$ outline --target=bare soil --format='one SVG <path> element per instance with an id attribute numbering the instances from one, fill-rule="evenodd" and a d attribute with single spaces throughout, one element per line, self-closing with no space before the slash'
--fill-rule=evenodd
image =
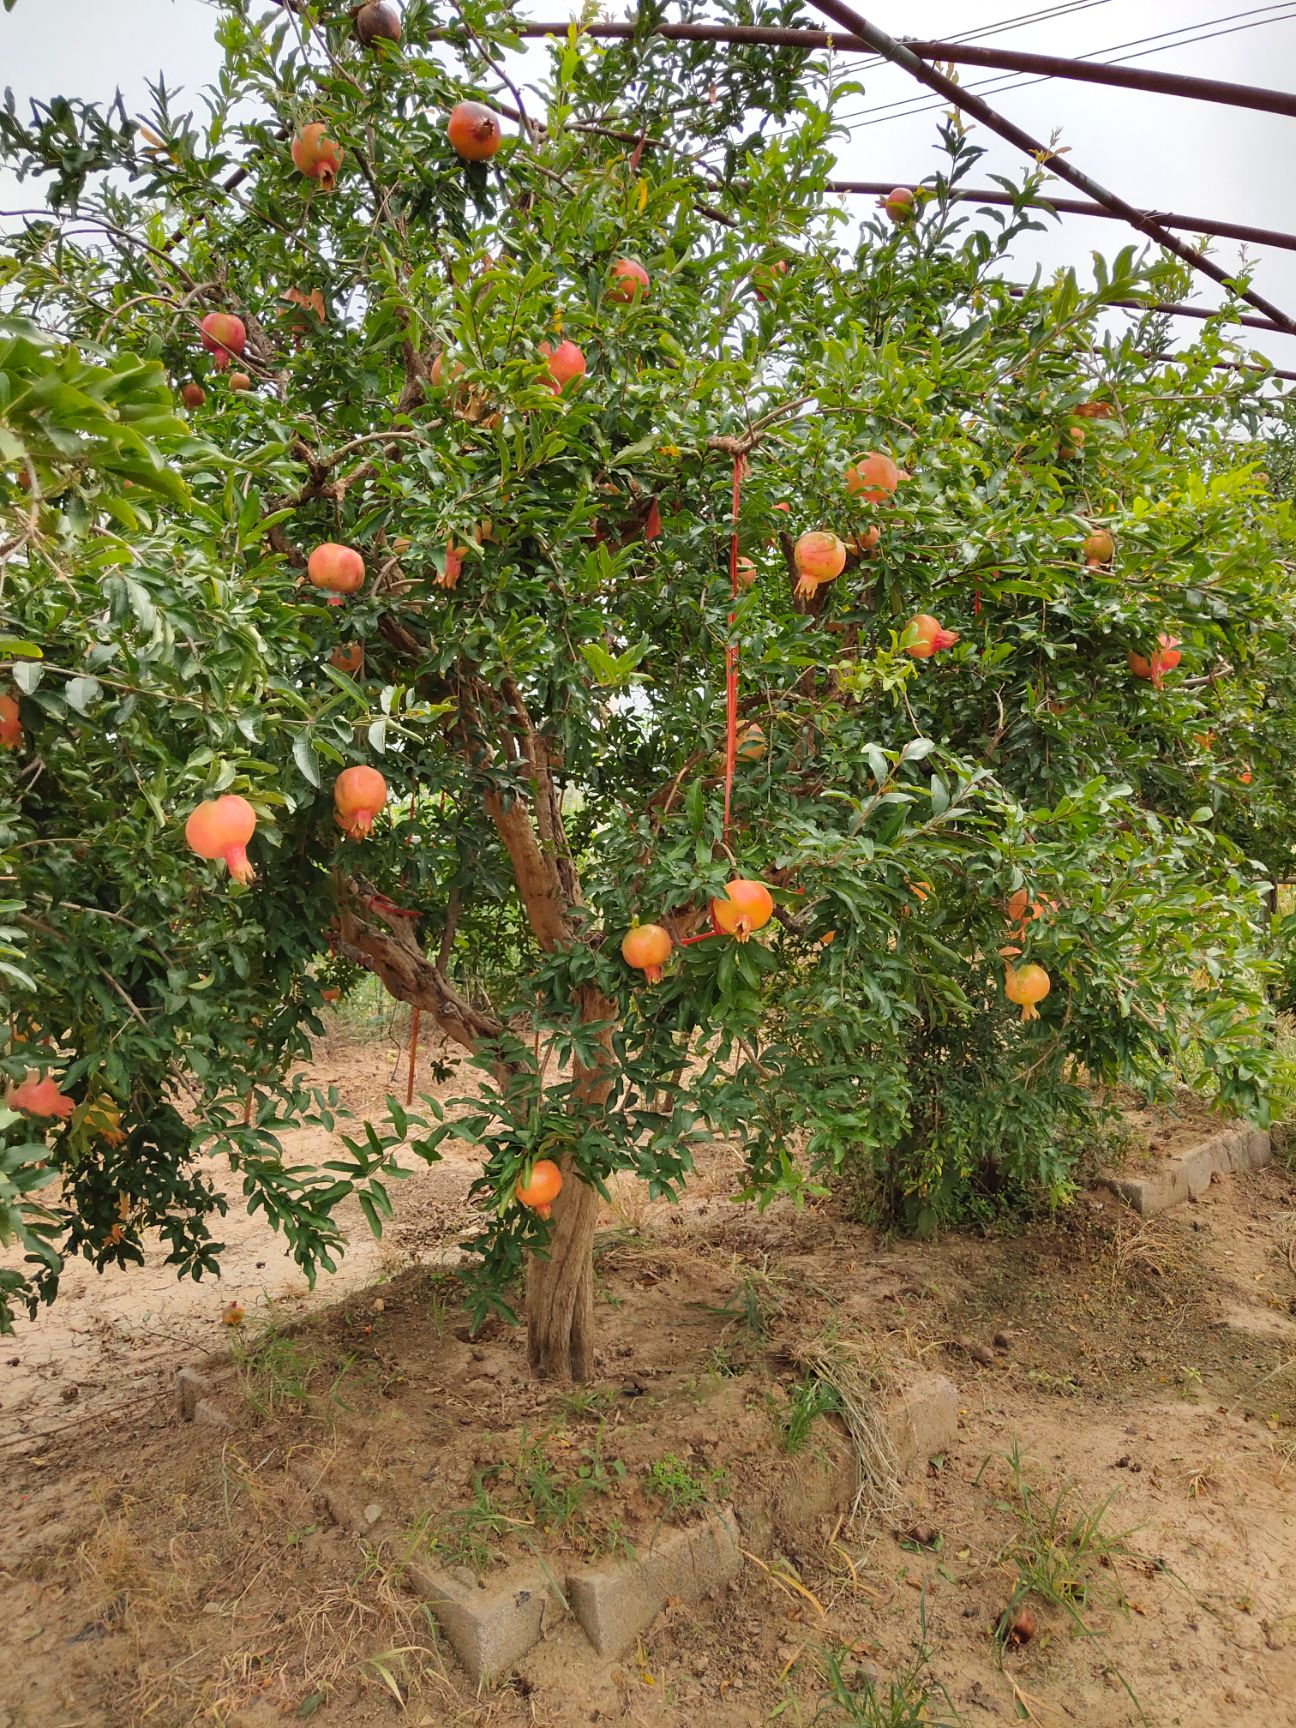
<path id="1" fill-rule="evenodd" d="M 264 1225 L 230 1214 L 231 1268 L 219 1285 L 177 1285 L 157 1264 L 107 1281 L 78 1271 L 74 1295 L 5 1344 L 0 1440 L 8 1444 L 0 1569 L 0 1728 L 262 1728 L 298 1719 L 350 1727 L 520 1728 L 625 1723 L 651 1728 L 752 1728 L 768 1723 L 1010 1723 L 1285 1725 L 1296 1720 L 1296 1183 L 1283 1167 L 1215 1184 L 1199 1203 L 1144 1222 L 1099 1191 L 1025 1230 L 925 1244 L 882 1242 L 828 1201 L 802 1212 L 732 1205 L 736 1159 L 716 1147 L 682 1208 L 650 1203 L 635 1184 L 622 1184 L 599 1237 L 599 1376 L 579 1392 L 530 1383 L 520 1335 L 498 1322 L 474 1338 L 447 1274 L 475 1165 L 464 1153 L 400 1186 L 395 1226 L 377 1246 L 360 1222 L 343 1272 L 312 1297 Z M 517 1557 L 613 1556 L 649 1539 L 661 1521 L 793 1480 L 837 1419 L 814 1419 L 795 1457 L 785 1437 L 813 1345 L 854 1367 L 873 1388 L 936 1369 L 960 1386 L 959 1440 L 886 1513 L 789 1530 L 783 1548 L 700 1608 L 675 1607 L 625 1661 L 599 1662 L 568 1629 L 541 1644 L 496 1691 L 475 1696 L 392 1562 L 402 1552 L 490 1577 Z M 389 1091 L 390 1050 L 322 1048 L 315 1077 L 337 1079 L 359 1113 Z M 171 1374 L 210 1352 L 229 1426 L 179 1426 L 169 1406 Z M 908 1673 L 920 1642 L 928 1653 L 929 1713 L 868 1714 L 860 1699 Z M 1018 1582 L 1043 1582 L 1031 1641 L 1003 1651 L 994 1629 Z M 1205 1124 L 1158 1117 L 1132 1123 L 1134 1155 L 1160 1157 Z M 320 1482 L 376 1515 L 366 1537 L 339 1528 L 321 1511 Z M 836 1661 L 856 1712 L 826 1702 Z M 220 1321 L 231 1296 L 247 1310 L 232 1333 Z"/>

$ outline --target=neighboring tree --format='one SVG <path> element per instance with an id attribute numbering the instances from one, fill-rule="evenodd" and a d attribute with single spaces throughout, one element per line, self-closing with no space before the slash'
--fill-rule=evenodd
<path id="1" fill-rule="evenodd" d="M 593 1365 L 592 1240 L 599 1192 L 618 1169 L 677 1194 L 700 1138 L 737 1139 L 760 1201 L 842 1176 L 865 1179 L 875 1209 L 920 1230 L 1069 1190 L 1077 1140 L 1106 1081 L 1162 1088 L 1189 1071 L 1228 1109 L 1263 1115 L 1269 1062 L 1262 871 L 1215 819 L 1248 795 L 1290 804 L 1291 775 L 1256 696 L 1291 664 L 1292 512 L 1271 495 L 1256 448 L 1272 400 L 1262 375 L 1232 371 L 1223 317 L 1185 354 L 1163 358 L 1160 319 L 1102 338 L 1103 306 L 1168 283 L 1126 251 L 1085 291 L 1071 273 L 1009 293 L 1013 243 L 1041 220 L 1038 176 L 979 222 L 946 195 L 979 154 L 955 131 L 915 217 L 852 224 L 827 193 L 842 85 L 825 58 L 668 45 L 647 33 L 609 50 L 571 32 L 542 91 L 502 89 L 507 13 L 408 3 L 401 44 L 360 45 L 343 4 L 272 10 L 227 0 L 219 24 L 226 65 L 200 125 L 160 89 L 148 123 L 66 102 L 0 123 L 9 163 L 42 177 L 52 214 L 30 219 L 3 264 L 11 323 L 0 368 L 3 653 L 18 703 L 3 773 L 12 1083 L 52 1081 L 73 1112 L 33 1138 L 51 1095 L 15 1092 L 0 1163 L 0 1228 L 20 1234 L 29 1265 L 0 1273 L 9 1302 L 52 1295 L 66 1254 L 122 1264 L 159 1231 L 181 1273 L 212 1270 L 218 1193 L 199 1155 L 224 1152 L 307 1269 L 333 1264 L 336 1204 L 354 1191 L 378 1228 L 399 1142 L 430 1158 L 450 1133 L 482 1146 L 475 1302 L 484 1313 L 527 1267 L 531 1359 L 539 1373 L 586 1375 Z M 320 963 L 365 966 L 470 1054 L 481 1096 L 421 1129 L 397 1107 L 321 1171 L 286 1167 L 279 1131 L 335 1106 L 291 1077 L 319 1028 Z M 208 852 L 244 843 L 257 878 L 244 886 L 185 845 L 189 812 L 216 795 L 248 800 Z M 621 957 L 635 920 L 669 933 L 660 983 Z M 746 941 L 727 883 L 764 883 L 775 915 Z M 817 584 L 799 536 L 819 530 L 845 542 L 844 573 Z M 484 932 L 506 930 L 511 951 L 489 1000 L 472 962 Z M 457 104 L 484 99 L 524 117 L 492 156 L 498 128 Z M 182 428 L 162 400 L 158 363 L 193 405 Z M 725 684 L 737 672 L 731 752 Z"/>

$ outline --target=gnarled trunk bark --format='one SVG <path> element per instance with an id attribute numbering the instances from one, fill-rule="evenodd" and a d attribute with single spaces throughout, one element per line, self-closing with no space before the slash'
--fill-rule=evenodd
<path id="1" fill-rule="evenodd" d="M 568 1159 L 560 1161 L 564 1184 L 554 1208 L 549 1257 L 531 1256 L 527 1282 L 528 1355 L 531 1369 L 539 1378 L 585 1381 L 594 1371 L 593 1249 L 599 1197 L 595 1189 L 577 1178 Z M 605 1105 L 610 1092 L 611 1028 L 600 1037 L 603 1061 L 575 1069 L 575 1089 L 582 1106 L 594 1111 Z M 613 1005 L 600 993 L 591 989 L 581 992 L 580 1011 L 584 1025 L 610 1021 Z"/>

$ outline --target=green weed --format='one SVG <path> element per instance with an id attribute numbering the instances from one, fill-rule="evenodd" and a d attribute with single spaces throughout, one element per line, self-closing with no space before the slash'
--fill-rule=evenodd
<path id="1" fill-rule="evenodd" d="M 1127 1540 L 1129 1532 L 1112 1532 L 1106 1522 L 1114 1496 L 1109 1495 L 1091 1510 L 1083 1507 L 1072 1485 L 1064 1482 L 1052 1495 L 1039 1491 L 1030 1480 L 1016 1441 L 1002 1458 L 1010 1472 L 1007 1495 L 994 1504 L 1012 1517 L 1018 1527 L 993 1562 L 1015 1579 L 1009 1601 L 996 1626 L 996 1636 L 1002 1648 L 1018 1608 L 1030 1598 L 1062 1610 L 1082 1636 L 1097 1636 L 1093 1615 L 1104 1610 L 1128 1613 L 1128 1604 L 1119 1582 L 1117 1561 L 1134 1557 Z M 993 1459 L 986 1459 L 974 1480 L 978 1485 Z"/>
<path id="2" fill-rule="evenodd" d="M 826 1652 L 823 1661 L 828 1691 L 815 1716 L 815 1722 L 845 1724 L 852 1728 L 960 1728 L 962 1720 L 944 1686 L 933 1678 L 930 1669 L 931 1652 L 926 1642 L 925 1600 L 920 1609 L 920 1634 L 908 1664 L 891 1673 L 885 1682 L 852 1668 L 844 1651 Z"/>
<path id="3" fill-rule="evenodd" d="M 642 1475 L 642 1485 L 647 1496 L 660 1502 L 666 1515 L 674 1517 L 697 1509 L 710 1500 L 723 1495 L 727 1484 L 727 1473 L 722 1468 L 696 1473 L 685 1460 L 674 1454 L 668 1454 L 652 1463 Z"/>
<path id="4" fill-rule="evenodd" d="M 837 1388 L 812 1373 L 792 1389 L 779 1421 L 781 1446 L 785 1454 L 794 1455 L 806 1448 L 816 1419 L 831 1414 L 839 1414 L 843 1406 Z"/>

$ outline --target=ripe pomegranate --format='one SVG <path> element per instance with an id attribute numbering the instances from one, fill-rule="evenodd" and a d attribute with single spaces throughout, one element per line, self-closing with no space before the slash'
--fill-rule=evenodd
<path id="1" fill-rule="evenodd" d="M 859 556 L 867 556 L 877 549 L 881 541 L 881 530 L 876 524 L 869 527 L 864 533 L 855 535 L 850 542 L 850 546 Z"/>
<path id="2" fill-rule="evenodd" d="M 231 314 L 212 313 L 205 316 L 200 323 L 200 335 L 203 348 L 215 356 L 214 365 L 217 370 L 224 370 L 230 365 L 232 358 L 243 354 L 247 341 L 246 327 L 241 319 Z"/>
<path id="3" fill-rule="evenodd" d="M 313 586 L 341 595 L 357 593 L 364 585 L 366 574 L 364 561 L 360 553 L 353 548 L 335 543 L 324 543 L 313 550 L 308 561 L 307 572 L 308 579 Z"/>
<path id="4" fill-rule="evenodd" d="M 1108 401 L 1101 399 L 1093 399 L 1085 403 L 1081 404 L 1072 410 L 1073 414 L 1079 417 L 1105 420 L 1115 417 L 1115 407 Z"/>
<path id="5" fill-rule="evenodd" d="M 761 265 L 753 274 L 753 281 L 757 300 L 763 303 L 767 301 L 779 285 L 777 279 L 786 276 L 789 267 L 786 259 L 776 258 Z"/>
<path id="6" fill-rule="evenodd" d="M 846 546 L 836 535 L 825 531 L 812 531 L 800 536 L 794 545 L 794 559 L 799 578 L 795 591 L 798 598 L 806 599 L 812 597 L 819 585 L 833 581 L 846 566 Z"/>
<path id="7" fill-rule="evenodd" d="M 619 304 L 631 304 L 646 297 L 649 289 L 649 275 L 643 266 L 634 259 L 619 259 L 611 266 L 612 284 L 606 291 L 606 299 Z"/>
<path id="8" fill-rule="evenodd" d="M 552 1210 L 552 1205 L 561 1191 L 563 1184 L 562 1174 L 557 1164 L 548 1159 L 539 1159 L 531 1168 L 529 1177 L 520 1177 L 515 1188 L 515 1194 L 520 1203 L 533 1209 L 540 1218 L 548 1219 Z"/>
<path id="9" fill-rule="evenodd" d="M 180 397 L 183 404 L 187 409 L 196 410 L 204 404 L 206 399 L 206 393 L 202 386 L 196 382 L 189 382 L 184 385 L 180 392 Z"/>
<path id="10" fill-rule="evenodd" d="M 1085 442 L 1085 430 L 1080 427 L 1070 427 L 1064 435 L 1059 445 L 1059 459 L 1068 461 L 1077 459 L 1081 456 Z"/>
<path id="11" fill-rule="evenodd" d="M 225 1306 L 222 1312 L 221 1319 L 222 1324 L 230 1328 L 235 1328 L 242 1324 L 245 1317 L 245 1310 L 237 1301 L 231 1300 Z"/>
<path id="12" fill-rule="evenodd" d="M 388 796 L 387 784 L 382 774 L 369 766 L 356 766 L 344 770 L 337 778 L 334 788 L 334 799 L 339 826 L 352 838 L 364 838 L 370 833 L 374 818 L 385 806 Z"/>
<path id="13" fill-rule="evenodd" d="M 766 755 L 766 735 L 759 723 L 752 723 L 737 734 L 736 743 L 736 756 L 739 761 L 750 762 L 760 761 Z"/>
<path id="14" fill-rule="evenodd" d="M 290 338 L 298 345 L 327 320 L 327 311 L 322 291 L 316 288 L 308 293 L 294 286 L 281 297 L 287 305 L 301 310 L 283 312 Z"/>
<path id="15" fill-rule="evenodd" d="M 223 859 L 233 880 L 243 885 L 255 879 L 255 872 L 247 856 L 246 848 L 255 831 L 257 819 L 252 805 L 241 796 L 228 794 L 199 804 L 190 815 L 185 826 L 185 839 L 192 850 L 205 859 Z"/>
<path id="16" fill-rule="evenodd" d="M 1115 546 L 1112 534 L 1106 528 L 1098 528 L 1091 531 L 1083 543 L 1082 550 L 1086 565 L 1090 568 L 1099 568 L 1110 564 L 1114 556 Z"/>
<path id="17" fill-rule="evenodd" d="M 740 557 L 737 561 L 737 579 L 740 589 L 748 590 L 755 584 L 758 572 L 756 566 L 750 559 Z"/>
<path id="18" fill-rule="evenodd" d="M 943 629 L 936 618 L 928 614 L 919 614 L 910 620 L 901 636 L 900 647 L 914 659 L 924 659 L 953 646 L 959 641 L 959 633 Z"/>
<path id="19" fill-rule="evenodd" d="M 1002 1634 L 1005 1644 L 1015 1647 L 1021 1647 L 1028 1643 L 1036 1636 L 1038 1629 L 1038 1619 L 1034 1609 L 1027 1604 L 1021 1604 L 1005 1617 L 1008 1623 L 1003 1626 Z"/>
<path id="20" fill-rule="evenodd" d="M 359 675 L 364 670 L 365 650 L 361 643 L 339 645 L 330 656 L 330 662 L 335 668 L 352 677 Z"/>
<path id="21" fill-rule="evenodd" d="M 369 0 L 356 15 L 355 23 L 356 33 L 363 46 L 371 46 L 375 41 L 382 40 L 399 43 L 402 33 L 400 16 L 395 6 L 384 0 Z"/>
<path id="22" fill-rule="evenodd" d="M 29 1071 L 23 1081 L 8 1088 L 5 1097 L 6 1104 L 10 1109 L 41 1118 L 55 1118 L 66 1120 L 75 1108 L 74 1100 L 59 1091 L 55 1080 L 47 1075 L 43 1077 L 34 1071 Z"/>
<path id="23" fill-rule="evenodd" d="M 891 221 L 897 225 L 912 221 L 917 213 L 917 196 L 913 189 L 905 187 L 893 188 L 884 198 L 879 199 L 879 207 L 883 209 Z"/>
<path id="24" fill-rule="evenodd" d="M 1040 965 L 1028 964 L 1016 968 L 1008 966 L 1005 976 L 1005 993 L 1010 1001 L 1022 1007 L 1022 1021 L 1039 1019 L 1037 1004 L 1047 996 L 1051 989 L 1051 981 L 1048 973 Z"/>
<path id="25" fill-rule="evenodd" d="M 21 723 L 18 699 L 10 693 L 0 694 L 0 748 L 13 750 L 20 748 L 23 740 L 23 729 Z"/>
<path id="26" fill-rule="evenodd" d="M 1178 666 L 1182 657 L 1179 647 L 1179 640 L 1162 632 L 1158 637 L 1159 646 L 1149 658 L 1132 651 L 1127 656 L 1129 667 L 1135 677 L 1152 683 L 1154 687 L 1159 687 L 1165 674 Z"/>
<path id="27" fill-rule="evenodd" d="M 721 931 L 734 936 L 741 942 L 746 942 L 752 933 L 764 927 L 773 916 L 774 904 L 772 897 L 762 882 L 746 879 L 735 879 L 727 884 L 724 898 L 714 898 L 711 903 L 712 914 Z"/>
<path id="28" fill-rule="evenodd" d="M 333 190 L 340 167 L 343 153 L 340 146 L 326 136 L 326 126 L 322 123 L 313 123 L 306 126 L 298 133 L 291 146 L 292 160 L 301 173 L 318 184 L 321 190 L 327 192 Z"/>
<path id="29" fill-rule="evenodd" d="M 539 354 L 545 359 L 554 393 L 558 394 L 569 382 L 582 378 L 586 372 L 586 362 L 582 350 L 573 342 L 565 339 L 555 347 L 547 342 L 540 344 Z"/>
<path id="30" fill-rule="evenodd" d="M 845 480 L 848 494 L 871 503 L 884 503 L 892 497 L 902 477 L 902 472 L 890 457 L 881 453 L 873 452 L 859 458 L 846 469 Z"/>
<path id="31" fill-rule="evenodd" d="M 645 925 L 635 925 L 624 938 L 621 948 L 623 958 L 630 967 L 643 971 L 649 984 L 660 982 L 663 968 L 673 949 L 673 941 L 668 931 L 653 922 Z"/>
<path id="32" fill-rule="evenodd" d="M 470 161 L 479 161 L 491 158 L 497 153 L 502 141 L 502 133 L 498 116 L 482 104 L 471 100 L 458 103 L 451 112 L 447 125 L 447 135 L 452 146 L 461 158 Z"/>
<path id="33" fill-rule="evenodd" d="M 430 381 L 434 387 L 441 388 L 447 381 L 462 373 L 463 365 L 441 351 L 434 359 L 430 371 Z"/>
<path id="34" fill-rule="evenodd" d="M 249 375 L 241 372 L 236 372 L 230 374 L 229 385 L 231 390 L 241 392 L 249 391 L 252 387 L 252 381 Z"/>

